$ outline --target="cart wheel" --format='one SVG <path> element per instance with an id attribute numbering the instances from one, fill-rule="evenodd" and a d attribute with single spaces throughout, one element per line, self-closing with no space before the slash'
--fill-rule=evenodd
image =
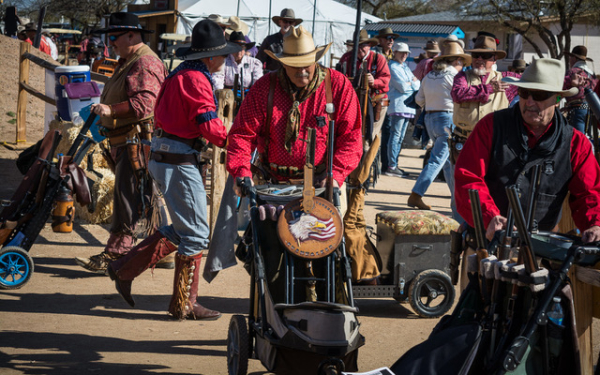
<path id="1" fill-rule="evenodd" d="M 34 264 L 32 259 L 27 251 L 20 247 L 14 246 L 11 246 L 0 249 L 0 289 L 18 289 L 24 286 L 29 281 L 34 270 Z"/>
<path id="2" fill-rule="evenodd" d="M 230 321 L 227 340 L 227 355 L 228 375 L 246 375 L 248 366 L 249 349 L 249 344 L 248 331 L 245 318 L 241 315 L 233 315 Z"/>
<path id="3" fill-rule="evenodd" d="M 447 312 L 452 306 L 455 298 L 455 291 L 450 278 L 445 272 L 435 269 L 431 269 L 420 272 L 413 280 L 408 291 L 408 298 L 411 306 L 419 316 L 427 318 L 436 318 L 441 316 Z"/>

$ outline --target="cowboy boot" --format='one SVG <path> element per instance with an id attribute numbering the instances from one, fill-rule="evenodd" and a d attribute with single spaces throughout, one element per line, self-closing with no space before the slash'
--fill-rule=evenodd
<path id="1" fill-rule="evenodd" d="M 407 204 L 409 207 L 415 207 L 420 210 L 431 210 L 431 207 L 423 202 L 422 197 L 416 193 L 412 192 L 411 193 L 408 199 Z"/>
<path id="2" fill-rule="evenodd" d="M 183 320 L 187 318 L 210 320 L 215 320 L 222 316 L 220 312 L 208 309 L 204 307 L 197 302 L 199 278 L 199 273 L 202 255 L 201 253 L 193 257 L 182 255 L 178 253 L 175 258 L 175 270 L 173 295 L 170 302 L 169 313 L 179 320 Z"/>
<path id="3" fill-rule="evenodd" d="M 177 250 L 176 246 L 168 240 L 158 230 L 155 233 L 148 237 L 123 257 L 110 263 L 107 270 L 111 279 L 115 281 L 115 285 L 118 292 L 129 305 L 134 307 L 135 303 L 131 294 L 131 289 L 132 281 L 147 269 L 153 266 L 163 258 Z"/>

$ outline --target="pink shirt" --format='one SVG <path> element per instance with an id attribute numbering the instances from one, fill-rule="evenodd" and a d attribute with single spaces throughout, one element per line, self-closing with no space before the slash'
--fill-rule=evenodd
<path id="1" fill-rule="evenodd" d="M 490 99 L 490 95 L 494 94 L 494 90 L 492 85 L 483 83 L 479 85 L 471 86 L 468 84 L 465 72 L 461 70 L 455 77 L 453 87 L 451 93 L 454 102 L 457 103 L 476 101 L 483 103 L 487 103 Z M 511 84 L 504 92 L 507 97 L 509 104 L 517 94 L 518 88 Z M 518 78 L 522 75 L 512 72 L 502 72 L 502 78 L 509 76 Z M 481 77 L 482 82 L 486 82 L 490 73 L 485 74 L 487 75 Z"/>

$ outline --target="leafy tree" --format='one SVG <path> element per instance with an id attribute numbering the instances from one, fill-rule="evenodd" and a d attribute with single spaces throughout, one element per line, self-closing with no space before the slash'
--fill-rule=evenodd
<path id="1" fill-rule="evenodd" d="M 443 11 L 449 9 L 453 4 L 453 2 L 441 0 L 432 0 L 428 1 L 418 0 L 363 0 L 362 3 L 363 11 L 384 19 L 389 19 L 420 14 Z M 355 8 L 357 4 L 357 0 L 336 0 L 344 4 Z"/>

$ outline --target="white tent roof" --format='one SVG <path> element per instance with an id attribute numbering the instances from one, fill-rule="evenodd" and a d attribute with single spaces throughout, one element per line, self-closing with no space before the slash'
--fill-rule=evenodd
<path id="1" fill-rule="evenodd" d="M 323 45 L 333 42 L 330 52 L 339 58 L 346 50 L 345 41 L 352 38 L 356 19 L 356 10 L 332 0 L 190 0 L 179 0 L 179 9 L 180 15 L 176 33 L 190 35 L 194 25 L 199 21 L 211 14 L 219 14 L 225 18 L 236 15 L 250 26 L 249 35 L 250 39 L 260 44 L 265 37 L 278 31 L 279 27 L 270 18 L 279 15 L 282 9 L 287 8 L 293 9 L 297 18 L 303 18 L 302 26 L 310 32 L 313 33 L 313 13 L 316 2 L 316 9 L 313 38 L 316 45 Z M 381 19 L 362 12 L 361 21 L 363 25 L 367 22 L 377 22 Z M 329 55 L 324 58 L 325 65 L 329 65 Z"/>

